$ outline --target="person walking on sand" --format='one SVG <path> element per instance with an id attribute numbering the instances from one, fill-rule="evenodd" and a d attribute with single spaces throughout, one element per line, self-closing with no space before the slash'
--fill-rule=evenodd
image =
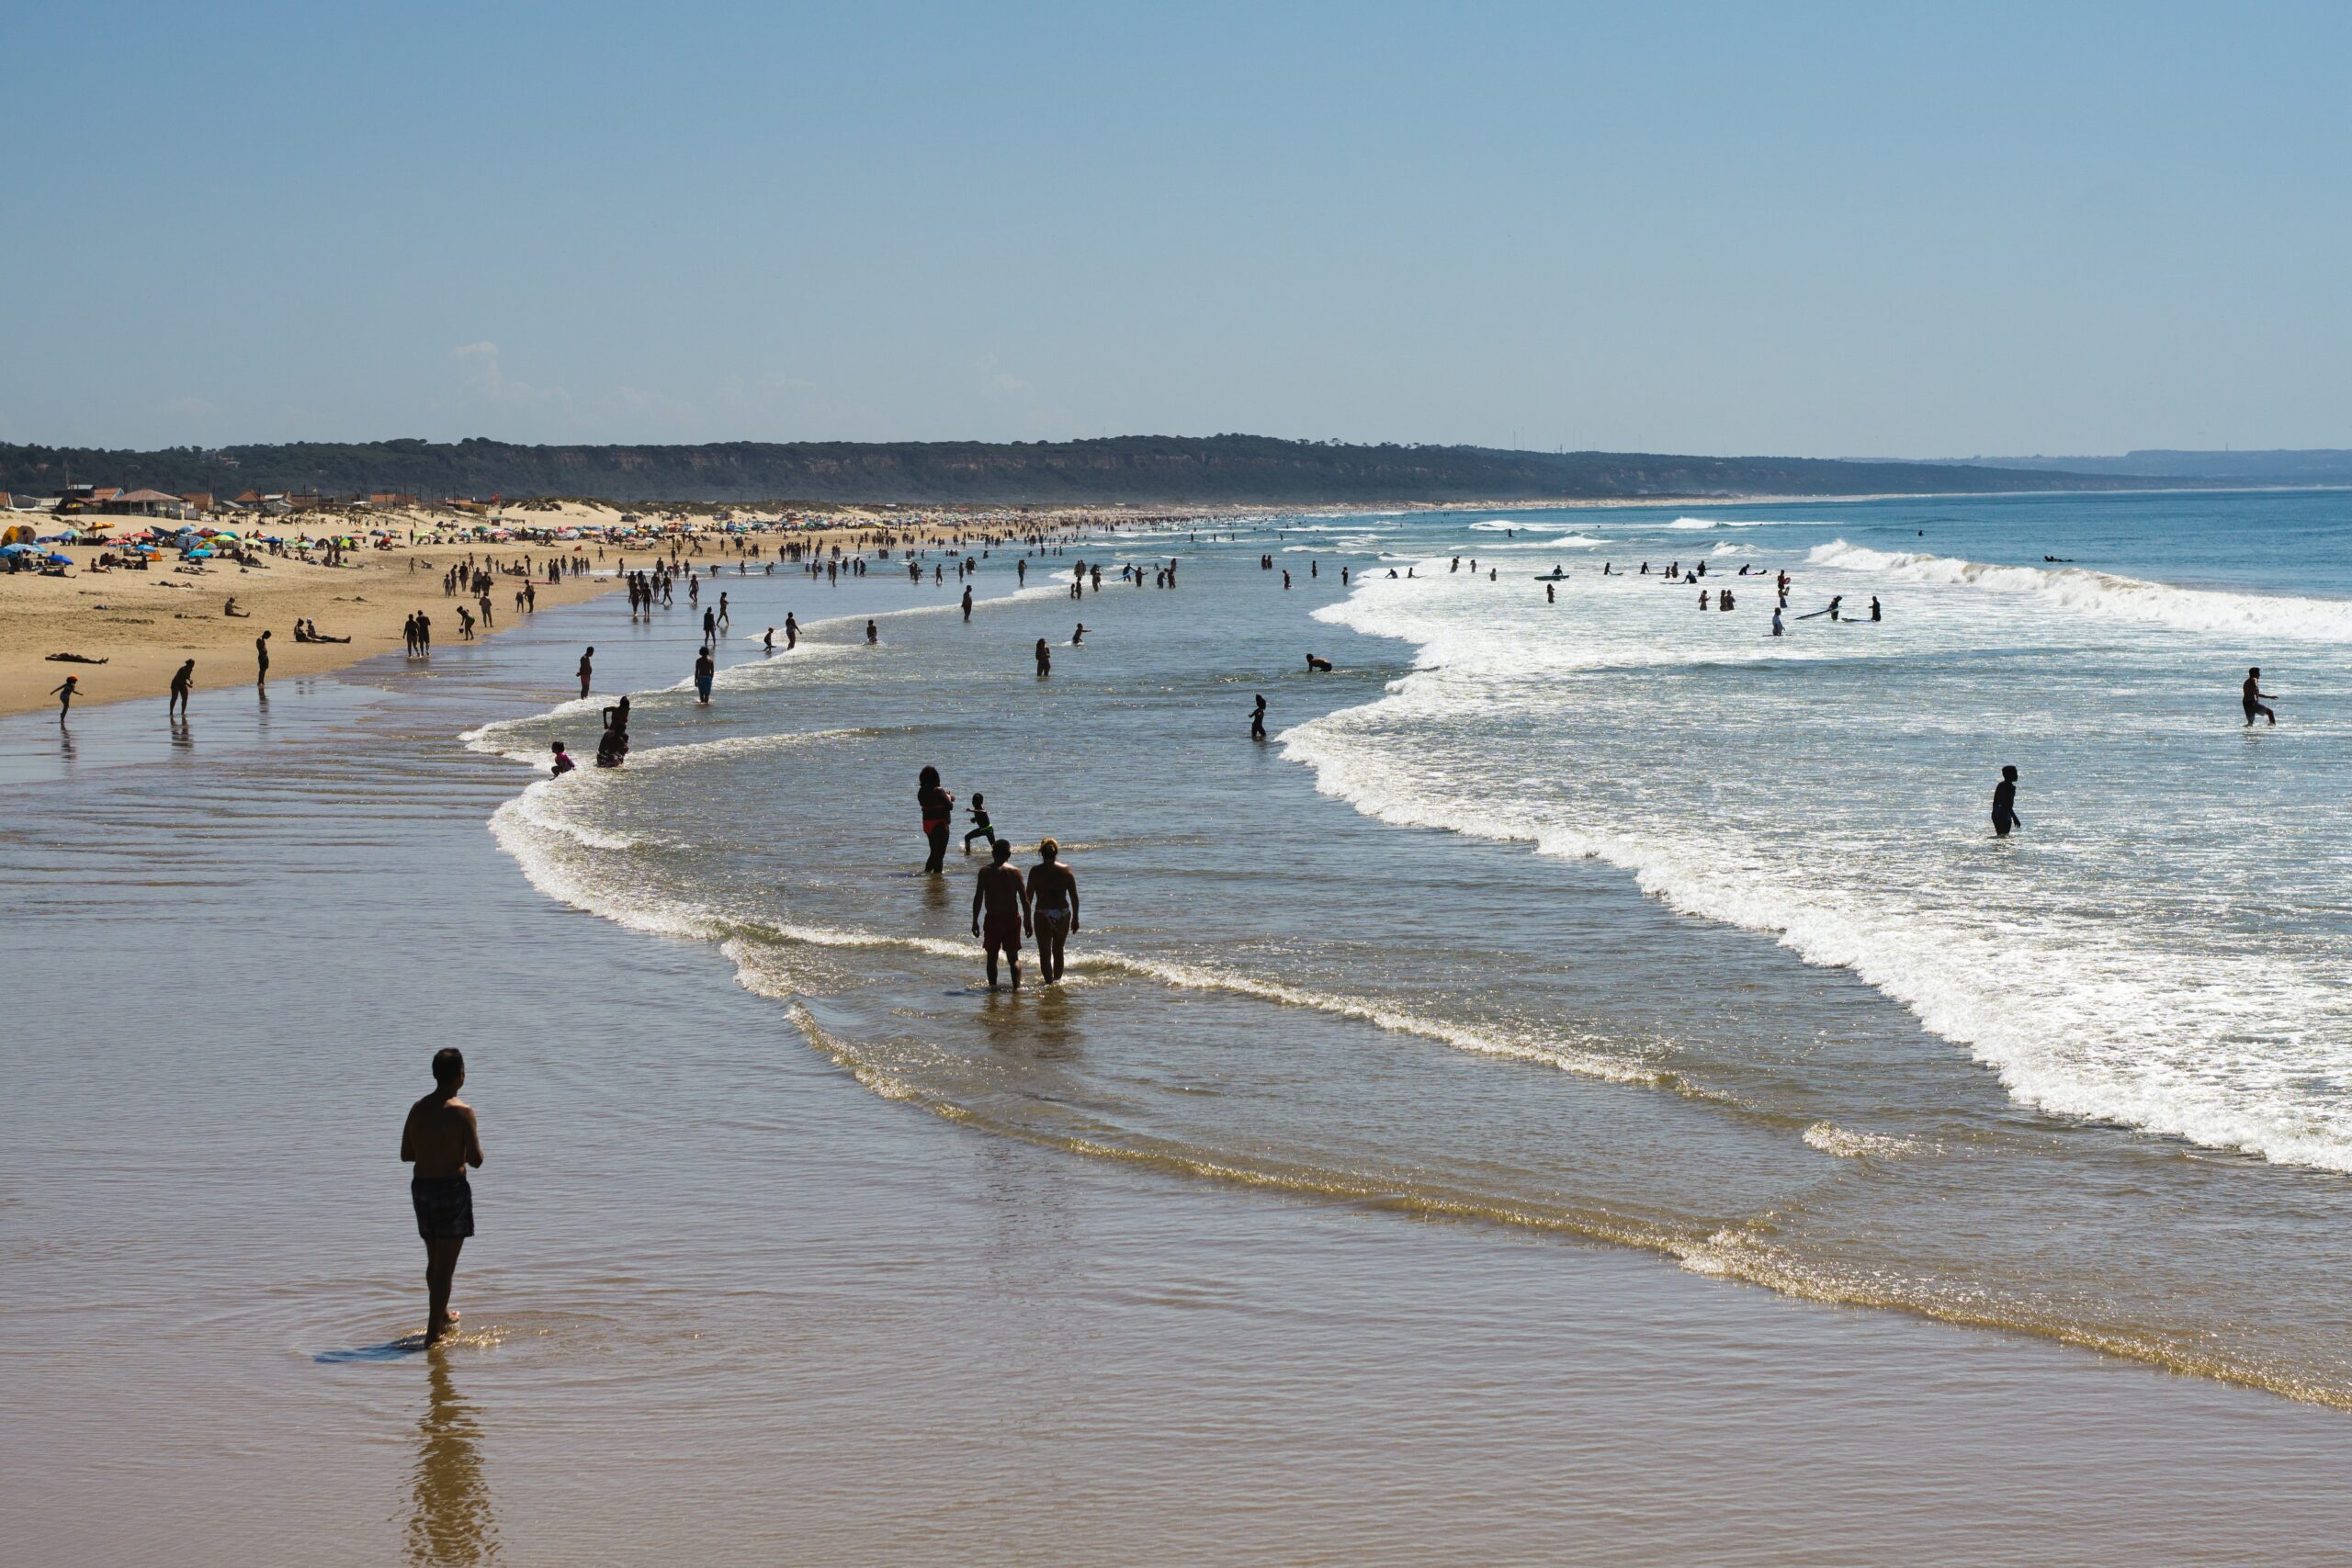
<path id="1" fill-rule="evenodd" d="M 1058 861 L 1059 847 L 1057 840 L 1047 836 L 1037 845 L 1041 862 L 1029 874 L 1027 886 L 1028 923 L 1038 947 L 1040 977 L 1046 984 L 1057 984 L 1064 972 L 1064 943 L 1079 925 L 1079 894 L 1073 872 Z"/>
<path id="2" fill-rule="evenodd" d="M 2013 765 L 2003 766 L 2000 781 L 1994 791 L 1991 813 L 1992 822 L 1997 837 L 2005 839 L 2009 836 L 2013 829 L 2022 825 L 2022 820 L 2014 808 L 2019 771 Z"/>
<path id="3" fill-rule="evenodd" d="M 68 675 L 60 686 L 48 694 L 60 698 L 60 723 L 64 723 L 69 714 L 72 702 L 78 690 L 78 675 Z"/>
<path id="4" fill-rule="evenodd" d="M 2276 725 L 2275 712 L 2265 705 L 2266 700 L 2277 700 L 2272 695 L 2260 690 L 2261 670 L 2257 667 L 2250 667 L 2248 675 L 2242 687 L 2242 705 L 2244 709 L 2245 725 L 2250 728 L 2257 716 L 2265 717 L 2272 728 Z"/>
<path id="5" fill-rule="evenodd" d="M 942 787 L 941 776 L 936 767 L 925 765 L 919 773 L 918 806 L 923 830 L 929 844 L 929 853 L 923 869 L 926 874 L 944 874 L 944 862 L 952 828 L 952 816 L 956 797 Z"/>
<path id="6" fill-rule="evenodd" d="M 1267 739 L 1265 721 L 1267 711 L 1267 702 L 1261 693 L 1256 695 L 1254 709 L 1250 716 L 1250 739 L 1261 742 Z"/>
<path id="7" fill-rule="evenodd" d="M 475 1111 L 457 1097 L 465 1080 L 464 1060 L 458 1048 L 445 1047 L 435 1053 L 430 1065 L 435 1089 L 411 1106 L 402 1134 L 401 1158 L 413 1165 L 412 1198 L 419 1232 L 427 1250 L 428 1318 L 424 1342 L 434 1344 L 456 1325 L 459 1314 L 447 1307 L 461 1245 L 475 1233 L 472 1196 L 466 1170 L 484 1164 Z"/>
<path id="8" fill-rule="evenodd" d="M 256 689 L 265 687 L 270 661 L 268 645 L 272 632 L 266 628 L 256 638 L 254 643 L 257 662 Z"/>
<path id="9" fill-rule="evenodd" d="M 1021 873 L 1009 863 L 1012 846 L 1002 839 L 993 841 L 991 863 L 982 868 L 977 876 L 971 908 L 972 934 L 983 942 L 988 982 L 991 992 L 998 988 L 998 962 L 1001 950 L 1006 958 L 1012 990 L 1020 989 L 1020 954 L 1024 932 L 1026 895 Z"/>
<path id="10" fill-rule="evenodd" d="M 587 646 L 579 663 L 576 671 L 579 682 L 579 696 L 584 699 L 590 694 L 594 657 L 595 650 L 594 646 Z"/>
<path id="11" fill-rule="evenodd" d="M 184 661 L 171 680 L 166 715 L 185 718 L 192 685 L 192 680 L 196 660 L 192 658 Z"/>

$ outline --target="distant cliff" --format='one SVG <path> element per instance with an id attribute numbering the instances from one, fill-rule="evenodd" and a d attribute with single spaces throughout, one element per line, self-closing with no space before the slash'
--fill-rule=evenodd
<path id="1" fill-rule="evenodd" d="M 518 446 L 473 438 L 451 444 L 408 439 L 356 444 L 300 443 L 145 452 L 0 445 L 0 490 L 41 494 L 72 480 L 174 491 L 313 491 L 331 495 L 388 491 L 428 496 L 588 496 L 621 501 L 769 501 L 1012 504 L 1092 503 L 1296 505 L 1341 502 L 1573 500 L 2123 488 L 2151 478 L 1933 463 L 1603 453 L 1552 454 L 1463 446 L 1354 446 L 1226 434 L 1204 438 L 1136 436 L 1052 443 L 729 443 L 696 446 Z"/>

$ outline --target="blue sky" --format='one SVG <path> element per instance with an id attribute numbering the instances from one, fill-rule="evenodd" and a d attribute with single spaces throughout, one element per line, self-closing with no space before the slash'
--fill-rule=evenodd
<path id="1" fill-rule="evenodd" d="M 0 253 L 0 440 L 128 446 L 412 435 L 529 440 L 1046 438 L 1148 432 L 1821 456 L 2100 452 L 2146 446 L 2352 446 L 2352 6 L 980 6 L 744 5 L 184 6 L 18 3 L 0 12 L 6 236 Z"/>

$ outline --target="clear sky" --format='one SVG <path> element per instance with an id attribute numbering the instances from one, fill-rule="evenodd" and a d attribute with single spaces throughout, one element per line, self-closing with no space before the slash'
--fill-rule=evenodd
<path id="1" fill-rule="evenodd" d="M 1056 437 L 1158 432 L 1817 456 L 2100 453 L 2146 446 L 2352 446 L 2352 5 L 1616 6 L 645 4 L 14 4 L 1 9 L 0 440 L 128 446 L 402 436 L 615 441 Z"/>

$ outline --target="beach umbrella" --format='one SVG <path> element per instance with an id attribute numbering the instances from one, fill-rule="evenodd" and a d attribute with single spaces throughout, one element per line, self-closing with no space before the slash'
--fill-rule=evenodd
<path id="1" fill-rule="evenodd" d="M 46 557 L 46 560 L 51 564 L 68 565 L 73 564 L 71 558 L 60 553 L 52 552 Z"/>

